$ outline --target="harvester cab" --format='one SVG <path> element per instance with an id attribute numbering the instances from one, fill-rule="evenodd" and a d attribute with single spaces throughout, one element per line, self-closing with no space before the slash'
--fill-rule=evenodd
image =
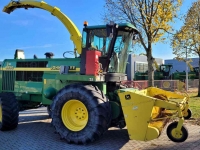
<path id="1" fill-rule="evenodd" d="M 173 65 L 162 64 L 161 66 L 160 64 L 160 72 L 162 72 L 164 77 L 164 79 L 169 79 L 169 78 L 171 74 L 171 70 L 173 66 Z"/>
<path id="2" fill-rule="evenodd" d="M 196 79 L 199 79 L 199 67 L 193 67 L 193 71 L 194 71 L 196 75 Z"/>
<path id="3" fill-rule="evenodd" d="M 133 38 L 138 32 L 135 27 L 131 24 L 127 23 L 128 24 L 116 24 L 112 23 L 114 24 L 110 24 L 98 26 L 86 26 L 83 30 L 81 59 L 80 74 L 87 75 L 98 75 L 101 73 L 106 76 L 112 76 L 111 74 L 115 73 L 119 73 L 119 75 L 125 77 L 125 72 L 126 66 L 129 50 L 130 50 Z M 97 60 L 96 58 L 97 62 L 91 61 L 92 57 L 96 57 L 98 55 Z M 124 78 L 120 79 L 124 81 Z"/>
<path id="4" fill-rule="evenodd" d="M 156 61 L 154 61 L 155 67 L 156 68 L 154 72 L 154 80 L 162 80 L 171 79 L 171 70 L 173 67 L 172 65 L 164 64 L 158 65 Z M 136 72 L 135 75 L 134 80 L 148 80 L 148 72 Z"/>
<path id="5" fill-rule="evenodd" d="M 48 11 L 59 19 L 65 26 L 71 35 L 70 39 L 74 42 L 75 46 L 74 54 L 78 53 L 80 57 L 58 59 L 54 58 L 50 59 L 52 55 L 48 53 L 48 58 L 42 59 L 5 59 L 2 65 L 0 73 L 1 90 L 0 99 L 0 130 L 10 130 L 16 128 L 18 124 L 18 104 L 35 106 L 41 104 L 48 107 L 49 114 L 52 119 L 52 124 L 59 135 L 69 143 L 84 144 L 92 142 L 98 139 L 110 127 L 115 127 L 124 128 L 126 125 L 131 139 L 146 141 L 154 139 L 159 137 L 164 127 L 171 118 L 178 118 L 178 121 L 169 125 L 167 129 L 167 134 L 170 139 L 175 142 L 182 142 L 186 140 L 188 136 L 188 132 L 183 125 L 184 119 L 191 118 L 191 112 L 188 103 L 189 99 L 187 95 L 181 95 L 177 93 L 166 91 L 153 87 L 142 90 L 132 89 L 128 89 L 121 84 L 121 81 L 127 80 L 125 72 L 128 54 L 133 40 L 139 31 L 130 23 L 122 23 L 118 24 L 112 23 L 106 25 L 90 26 L 84 25 L 82 36 L 72 21 L 56 7 L 53 7 L 44 2 L 32 1 L 13 1 L 3 8 L 3 12 L 10 13 L 19 8 L 40 8 Z M 183 100 L 180 102 L 170 101 L 170 98 L 178 98 Z"/>

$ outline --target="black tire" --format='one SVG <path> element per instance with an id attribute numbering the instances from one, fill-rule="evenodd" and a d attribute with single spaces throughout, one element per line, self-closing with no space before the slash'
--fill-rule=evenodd
<path id="1" fill-rule="evenodd" d="M 98 87 L 90 85 L 73 84 L 65 87 L 59 91 L 57 95 L 56 95 L 52 104 L 52 123 L 56 130 L 56 132 L 60 134 L 61 138 L 66 140 L 68 143 L 85 144 L 92 142 L 96 140 L 109 128 L 111 120 L 111 107 L 109 103 L 109 101 L 103 93 L 98 88 Z M 61 112 L 63 105 L 73 99 L 75 99 L 83 103 L 87 109 L 88 113 L 88 118 L 87 123 L 85 127 L 79 131 L 73 131 L 66 127 L 63 122 L 61 116 Z"/>
<path id="2" fill-rule="evenodd" d="M 173 129 L 175 129 L 177 127 L 178 123 L 179 122 L 174 122 L 170 124 L 167 128 L 167 135 L 171 141 L 172 140 L 174 142 L 183 142 L 187 139 L 188 135 L 188 131 L 186 127 L 183 125 L 181 129 L 181 132 L 180 137 L 174 137 L 172 133 Z"/>
<path id="3" fill-rule="evenodd" d="M 189 109 L 188 108 L 186 116 L 184 116 L 184 120 L 185 118 L 186 120 L 191 118 L 192 114 L 192 111 Z"/>
<path id="4" fill-rule="evenodd" d="M 0 122 L 0 130 L 3 131 L 11 130 L 16 128 L 18 124 L 19 113 L 18 108 L 18 103 L 14 94 L 12 93 L 1 93 L 0 96 L 0 103 L 2 111 L 2 120 Z"/>

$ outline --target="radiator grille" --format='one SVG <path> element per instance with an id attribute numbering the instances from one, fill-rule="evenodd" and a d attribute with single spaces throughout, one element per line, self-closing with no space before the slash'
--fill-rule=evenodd
<path id="1" fill-rule="evenodd" d="M 3 71 L 2 76 L 2 90 L 9 91 L 14 91 L 14 85 L 16 73 L 15 71 Z"/>

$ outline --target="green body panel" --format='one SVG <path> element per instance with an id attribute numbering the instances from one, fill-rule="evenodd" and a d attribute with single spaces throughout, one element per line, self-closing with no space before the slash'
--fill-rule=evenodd
<path id="1" fill-rule="evenodd" d="M 104 78 L 99 77 L 101 76 L 86 75 L 70 75 L 72 74 L 65 75 L 59 74 L 57 75 L 56 75 L 55 79 L 60 80 L 77 81 L 75 82 L 103 82 L 105 81 Z"/>
<path id="2" fill-rule="evenodd" d="M 148 80 L 148 75 L 145 71 L 145 73 L 141 72 L 137 72 L 136 71 L 134 80 Z M 154 74 L 154 80 L 162 80 L 164 77 L 162 72 L 159 72 L 155 71 Z"/>
<path id="3" fill-rule="evenodd" d="M 74 66 L 77 68 L 80 68 L 80 58 L 55 58 L 51 59 L 47 58 L 48 59 L 5 59 L 2 63 L 1 70 L 1 72 L 3 68 L 6 71 L 26 71 L 30 68 L 34 68 L 33 72 L 34 71 L 37 71 L 37 68 L 41 68 L 45 69 L 42 71 L 47 71 L 55 73 L 59 73 L 59 70 L 61 65 Z M 70 73 L 73 74 L 77 73 L 78 71 L 71 70 Z M 20 69 L 21 70 L 16 70 L 16 69 Z M 46 62 L 46 64 L 43 63 Z M 1 74 L 2 76 L 2 71 Z M 39 62 L 41 63 L 38 63 Z"/>
<path id="4" fill-rule="evenodd" d="M 169 64 L 165 65 L 167 64 L 163 64 L 158 67 L 157 68 L 154 72 L 154 80 L 159 80 L 170 79 L 171 71 L 172 65 L 167 65 Z M 134 80 L 148 80 L 148 72 L 136 72 L 134 76 Z"/>
<path id="5" fill-rule="evenodd" d="M 69 84 L 76 83 L 89 84 L 96 85 L 105 95 L 106 93 L 106 83 L 104 82 L 95 82 L 97 77 L 93 76 L 81 75 L 64 75 L 48 73 L 48 72 L 44 74 L 43 79 L 43 89 L 45 93 L 49 90 L 55 92 L 55 91 L 59 91 L 61 89 L 65 86 Z M 48 105 L 49 103 L 49 99 L 45 98 L 45 97 L 48 97 L 44 95 L 47 95 L 43 93 L 43 97 L 44 96 L 42 103 L 45 105 Z M 49 96 L 51 97 L 50 99 L 52 99 L 54 95 Z M 52 92 L 51 94 L 53 94 Z"/>
<path id="6" fill-rule="evenodd" d="M 17 97 L 20 107 L 24 109 L 36 107 L 42 105 L 46 106 L 51 104 L 54 97 L 56 96 L 57 92 L 67 85 L 75 83 L 81 83 L 81 84 L 97 86 L 102 92 L 102 98 L 104 93 L 108 98 L 112 108 L 111 108 L 115 125 L 119 125 L 118 122 L 121 122 L 121 127 L 125 125 L 120 102 L 118 95 L 115 91 L 122 87 L 120 82 L 126 77 L 120 75 L 125 73 L 126 64 L 128 57 L 129 49 L 134 38 L 138 31 L 131 23 L 122 23 L 120 24 L 91 26 L 86 26 L 83 30 L 86 36 L 82 36 L 82 41 L 84 41 L 80 57 L 72 58 L 53 58 L 51 53 L 47 53 L 45 54 L 47 58 L 39 58 L 35 57 L 32 59 L 23 59 L 25 58 L 23 50 L 16 50 L 15 52 L 14 59 L 6 59 L 4 60 L 0 69 L 0 92 L 13 92 Z M 95 51 L 100 52 L 98 55 L 88 57 L 88 51 L 92 50 L 92 44 L 97 44 Z M 90 73 L 96 75 L 85 75 L 89 68 L 95 66 L 95 73 Z M 113 36 L 109 39 L 108 35 Z M 90 66 L 90 60 L 93 65 Z M 124 55 L 119 56 L 120 53 Z M 122 74 L 116 74 L 120 72 Z"/>
<path id="7" fill-rule="evenodd" d="M 134 80 L 145 80 L 146 78 L 147 75 L 148 77 L 147 73 L 137 72 L 135 74 Z"/>
<path id="8" fill-rule="evenodd" d="M 43 93 L 45 98 L 49 99 L 53 99 L 53 97 L 57 94 L 57 90 L 53 87 L 48 87 L 46 90 L 45 89 Z"/>
<path id="9" fill-rule="evenodd" d="M 159 72 L 154 72 L 154 80 L 162 80 L 164 78 L 163 73 Z"/>
<path id="10" fill-rule="evenodd" d="M 74 83 L 89 84 L 97 86 L 109 99 L 111 105 L 112 115 L 112 119 L 116 120 L 121 119 L 123 120 L 123 115 L 119 98 L 116 92 L 107 92 L 107 84 L 104 76 L 84 75 L 80 75 L 79 71 L 80 65 L 80 58 L 58 59 L 53 58 L 51 59 L 6 59 L 3 63 L 0 72 L 0 80 L 1 84 L 0 89 L 1 92 L 13 92 L 16 96 L 20 104 L 23 109 L 33 108 L 38 106 L 42 104 L 43 105 L 50 105 L 54 96 L 56 95 L 58 91 L 67 85 Z M 59 71 L 61 65 L 71 66 L 75 66 L 76 70 L 75 69 L 69 70 L 68 74 L 60 74 Z M 39 64 L 38 62 L 42 62 L 44 64 Z M 123 121 L 121 123 L 124 124 Z"/>
<path id="11" fill-rule="evenodd" d="M 52 102 L 52 100 L 48 99 L 43 96 L 42 99 L 41 103 L 44 105 L 50 105 Z"/>
<path id="12" fill-rule="evenodd" d="M 119 103 L 112 101 L 110 101 L 111 107 L 112 111 L 113 109 L 112 114 L 112 119 L 114 119 L 118 118 L 118 117 L 122 111 L 121 112 L 121 107 Z"/>
<path id="13" fill-rule="evenodd" d="M 69 66 L 73 68 L 72 70 L 69 70 L 69 75 L 72 74 L 76 74 L 79 72 L 80 64 L 80 58 L 57 58 L 49 59 L 51 58 L 47 58 L 45 59 L 5 59 L 2 63 L 2 65 L 0 69 L 0 92 L 11 92 L 15 93 L 16 96 L 19 101 L 29 101 L 43 103 L 41 104 L 47 105 L 51 104 L 51 100 L 46 98 L 43 94 L 43 91 L 49 87 L 52 87 L 58 90 L 65 86 L 67 84 L 65 83 L 60 83 L 60 81 L 59 80 L 55 80 L 57 74 L 59 74 L 60 67 L 61 65 L 65 65 Z M 44 84 L 44 79 L 46 79 L 48 84 Z"/>
<path id="14" fill-rule="evenodd" d="M 42 89 L 43 83 L 41 82 L 33 82 L 29 81 L 31 82 L 23 81 L 15 81 L 14 92 L 16 93 L 20 93 L 35 94 L 40 94 L 42 93 Z"/>
<path id="15" fill-rule="evenodd" d="M 19 100 L 24 100 L 29 101 L 30 99 L 30 94 L 22 93 L 21 92 L 19 96 L 17 93 L 17 96 Z M 20 98 L 21 99 L 19 99 L 19 98 Z"/>
<path id="16" fill-rule="evenodd" d="M 118 95 L 113 92 L 107 93 L 107 84 L 103 76 L 85 75 L 80 75 L 79 72 L 80 58 L 58 59 L 53 58 L 51 59 L 6 59 L 2 64 L 0 72 L 0 80 L 1 84 L 0 89 L 1 92 L 13 92 L 16 96 L 21 105 L 27 106 L 27 108 L 32 108 L 38 106 L 39 104 L 46 105 L 50 105 L 54 96 L 55 96 L 57 92 L 64 87 L 69 84 L 75 83 L 90 84 L 97 86 L 104 94 L 108 96 L 111 106 L 113 116 L 113 120 L 122 114 L 122 112 Z M 72 70 L 67 73 L 69 74 L 60 74 L 59 71 L 61 65 L 75 66 L 77 70 Z M 32 62 L 33 66 L 25 66 L 19 67 L 19 62 L 26 63 L 30 65 L 30 62 Z M 27 75 L 32 78 L 36 77 L 37 78 L 42 78 L 38 81 L 30 80 L 25 77 Z M 46 65 L 41 67 L 37 66 L 37 62 L 46 62 Z M 39 77 L 34 74 L 36 72 L 41 73 Z M 18 81 L 22 79 L 24 81 Z M 18 75 L 19 71 L 21 73 Z M 3 77 L 3 82 L 1 81 Z M 20 76 L 20 78 L 17 77 Z"/>
<path id="17" fill-rule="evenodd" d="M 172 78 L 174 79 L 181 80 L 185 80 L 186 78 L 186 72 L 175 72 L 174 74 L 173 72 Z M 188 72 L 188 79 L 196 79 L 196 73 L 194 72 Z"/>
<path id="18" fill-rule="evenodd" d="M 107 95 L 109 98 L 110 99 L 118 103 L 120 103 L 120 100 L 118 96 L 117 91 L 113 92 L 108 92 Z"/>

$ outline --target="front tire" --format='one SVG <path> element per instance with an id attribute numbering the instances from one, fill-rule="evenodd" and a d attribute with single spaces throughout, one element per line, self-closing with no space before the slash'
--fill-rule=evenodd
<path id="1" fill-rule="evenodd" d="M 58 92 L 54 99 L 52 106 L 52 123 L 59 134 L 64 139 L 69 143 L 84 144 L 92 142 L 96 140 L 107 130 L 110 125 L 111 117 L 111 108 L 108 100 L 104 94 L 95 86 L 90 85 L 72 84 L 74 85 L 69 85 L 64 88 Z"/>
<path id="2" fill-rule="evenodd" d="M 188 133 L 187 128 L 183 125 L 181 129 L 181 131 L 177 131 L 176 128 L 178 124 L 178 122 L 174 122 L 170 124 L 167 128 L 167 135 L 171 141 L 172 140 L 174 142 L 183 142 L 187 139 L 188 135 Z"/>
<path id="3" fill-rule="evenodd" d="M 18 123 L 19 112 L 18 109 L 18 103 L 14 94 L 12 93 L 1 93 L 0 96 L 0 130 L 2 131 L 15 129 L 17 127 Z"/>

